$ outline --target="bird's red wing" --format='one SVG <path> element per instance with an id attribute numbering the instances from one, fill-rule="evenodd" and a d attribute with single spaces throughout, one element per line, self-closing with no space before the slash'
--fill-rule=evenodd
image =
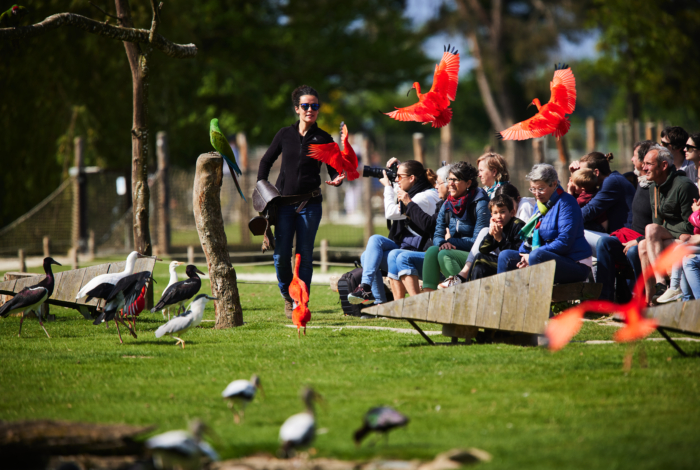
<path id="1" fill-rule="evenodd" d="M 556 130 L 556 122 L 552 122 L 539 113 L 531 118 L 516 124 L 500 133 L 503 140 L 523 140 L 540 137 L 550 134 Z"/>
<path id="2" fill-rule="evenodd" d="M 654 272 L 667 272 L 675 265 L 682 261 L 683 258 L 691 254 L 686 245 L 680 244 L 673 244 L 665 249 L 657 258 L 654 264 L 647 267 L 637 281 L 634 290 L 634 296 L 639 299 L 643 298 L 642 292 L 644 288 L 645 280 L 654 275 Z"/>
<path id="3" fill-rule="evenodd" d="M 451 101 L 455 101 L 458 84 L 458 77 L 460 65 L 460 61 L 459 54 L 454 54 L 450 52 L 446 51 L 443 55 L 441 62 L 436 66 L 433 79 L 433 83 L 430 92 L 436 92 L 446 97 Z"/>
<path id="4" fill-rule="evenodd" d="M 545 334 L 549 341 L 549 349 L 553 351 L 557 351 L 563 348 L 577 334 L 581 327 L 583 315 L 587 312 L 606 313 L 612 313 L 620 310 L 620 306 L 612 302 L 606 301 L 587 301 L 566 310 L 550 320 L 545 330 Z"/>
<path id="5" fill-rule="evenodd" d="M 402 108 L 396 108 L 396 110 L 389 113 L 383 113 L 398 121 L 430 122 L 432 122 L 438 111 L 431 106 L 427 106 L 421 101 L 410 106 Z"/>
<path id="6" fill-rule="evenodd" d="M 440 115 L 436 117 L 435 121 L 432 122 L 432 127 L 437 128 L 443 127 L 448 124 L 451 120 L 453 114 L 451 108 L 445 108 L 440 114 Z"/>
<path id="7" fill-rule="evenodd" d="M 654 319 L 641 318 L 640 320 L 632 324 L 627 325 L 616 332 L 613 338 L 617 342 L 629 342 L 639 340 L 645 338 L 655 331 L 658 325 L 657 321 Z"/>
<path id="8" fill-rule="evenodd" d="M 554 77 L 550 85 L 551 96 L 549 102 L 558 104 L 560 106 L 565 110 L 566 114 L 570 114 L 574 111 L 576 102 L 576 85 L 574 76 L 570 68 L 567 68 L 562 70 L 556 70 L 554 73 Z"/>
<path id="9" fill-rule="evenodd" d="M 341 153 L 338 144 L 334 142 L 326 144 L 313 144 L 309 146 L 308 156 L 312 158 L 327 164 L 334 168 L 338 173 L 342 173 L 344 168 Z"/>
<path id="10" fill-rule="evenodd" d="M 358 160 L 355 152 L 349 142 L 347 125 L 343 125 L 341 139 L 343 143 L 343 149 L 341 153 L 343 157 L 348 181 L 352 181 L 359 178 L 358 165 Z"/>
<path id="11" fill-rule="evenodd" d="M 302 304 L 302 288 L 299 283 L 300 279 L 293 279 L 289 286 L 288 291 L 291 298 L 298 304 Z"/>

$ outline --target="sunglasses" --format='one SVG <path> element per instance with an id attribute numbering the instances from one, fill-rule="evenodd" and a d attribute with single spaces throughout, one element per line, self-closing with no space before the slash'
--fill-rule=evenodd
<path id="1" fill-rule="evenodd" d="M 668 148 L 672 147 L 672 144 L 669 142 L 665 142 L 661 141 L 661 145 L 664 147 Z"/>
<path id="2" fill-rule="evenodd" d="M 320 107 L 320 104 L 316 103 L 302 103 L 298 106 L 300 107 L 305 111 L 309 111 L 309 108 L 314 111 L 318 111 Z"/>
<path id="3" fill-rule="evenodd" d="M 687 145 L 686 143 L 686 147 L 685 145 L 684 149 L 686 151 L 698 150 L 698 147 L 691 145 Z"/>
<path id="4" fill-rule="evenodd" d="M 410 177 L 412 175 L 405 174 L 401 174 L 397 173 L 395 180 L 398 182 L 399 181 L 401 181 L 401 179 Z"/>
<path id="5" fill-rule="evenodd" d="M 457 178 L 448 178 L 447 181 L 448 184 L 453 184 L 453 185 L 462 180 L 461 180 Z"/>

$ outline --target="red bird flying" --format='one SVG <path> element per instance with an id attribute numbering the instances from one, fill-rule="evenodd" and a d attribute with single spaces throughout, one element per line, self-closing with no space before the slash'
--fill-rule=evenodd
<path id="1" fill-rule="evenodd" d="M 334 168 L 340 174 L 346 171 L 348 182 L 359 178 L 358 165 L 358 160 L 356 155 L 348 140 L 348 129 L 344 122 L 341 122 L 340 129 L 341 140 L 343 144 L 343 150 L 341 151 L 338 144 L 334 142 L 326 144 L 313 144 L 309 146 L 309 150 L 308 156 L 327 164 Z"/>
<path id="2" fill-rule="evenodd" d="M 434 75 L 432 87 L 428 93 L 421 94 L 421 88 L 418 82 L 413 83 L 412 89 L 416 89 L 419 102 L 407 107 L 399 108 L 389 113 L 383 113 L 399 121 L 413 121 L 425 124 L 432 123 L 432 127 L 439 128 L 448 124 L 452 117 L 452 111 L 449 107 L 451 101 L 455 101 L 458 82 L 458 77 L 460 62 L 458 51 L 448 45 L 445 49 L 440 64 L 436 65 Z"/>
<path id="3" fill-rule="evenodd" d="M 570 123 L 566 115 L 574 112 L 576 101 L 575 77 L 567 64 L 555 65 L 554 79 L 550 82 L 551 98 L 543 107 L 537 97 L 530 103 L 537 107 L 538 113 L 530 119 L 521 122 L 497 134 L 500 139 L 507 140 L 523 140 L 545 136 L 551 134 L 558 138 L 566 134 L 570 127 Z"/>

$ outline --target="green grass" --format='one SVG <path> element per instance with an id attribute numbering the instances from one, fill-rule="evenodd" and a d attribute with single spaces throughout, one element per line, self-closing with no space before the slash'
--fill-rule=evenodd
<path id="1" fill-rule="evenodd" d="M 215 446 L 225 458 L 276 450 L 279 426 L 290 415 L 303 409 L 297 394 L 302 384 L 312 384 L 327 400 L 317 411 L 318 426 L 329 431 L 317 437 L 315 445 L 319 456 L 353 459 L 374 457 L 427 459 L 453 447 L 478 447 L 493 454 L 492 469 L 551 468 L 696 468 L 700 453 L 697 436 L 700 429 L 700 360 L 680 358 L 665 342 L 644 342 L 649 368 L 640 368 L 638 361 L 628 374 L 621 369 L 627 346 L 572 344 L 556 355 L 542 349 L 500 345 L 430 347 L 417 335 L 343 328 L 348 325 L 381 325 L 408 328 L 406 323 L 387 320 L 364 321 L 341 316 L 336 294 L 324 286 L 312 286 L 312 325 L 333 327 L 311 330 L 299 341 L 283 314 L 283 306 L 275 285 L 240 283 L 239 287 L 246 325 L 233 330 L 213 330 L 211 321 L 185 335 L 186 349 L 175 348 L 173 339 L 155 339 L 153 332 L 162 323 L 160 314 L 145 314 L 137 324 L 138 340 L 124 334 L 124 345 L 119 345 L 114 327 L 94 326 L 72 310 L 50 307 L 59 319 L 46 325 L 53 339 L 48 340 L 35 320 L 25 321 L 22 339 L 16 336 L 20 318 L 11 317 L 0 320 L 0 348 L 4 359 L 0 364 L 0 420 L 36 419 L 40 418 L 158 425 L 158 432 L 185 427 L 188 420 L 198 416 L 210 424 L 222 439 Z M 381 403 L 392 405 L 412 418 L 408 428 L 393 432 L 388 443 L 356 450 L 349 437 L 368 408 Z M 219 394 L 231 379 L 249 378 L 252 373 L 259 373 L 268 397 L 252 402 L 243 425 L 237 426 Z M 614 328 L 587 323 L 576 340 L 611 339 Z M 156 296 L 167 285 L 167 263 L 156 264 Z M 211 303 L 204 320 L 214 320 Z M 689 349 L 700 349 L 693 343 L 682 344 Z M 206 280 L 202 292 L 210 292 Z"/>

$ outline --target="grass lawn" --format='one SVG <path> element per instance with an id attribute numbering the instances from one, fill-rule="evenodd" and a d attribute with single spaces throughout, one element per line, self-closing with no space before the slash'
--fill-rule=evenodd
<path id="1" fill-rule="evenodd" d="M 316 438 L 317 455 L 340 458 L 431 458 L 437 453 L 456 447 L 478 447 L 494 455 L 489 469 L 556 468 L 696 468 L 700 455 L 700 360 L 682 358 L 665 342 L 644 342 L 649 368 L 640 368 L 638 361 L 628 374 L 621 369 L 626 346 L 573 343 L 554 356 L 544 349 L 499 345 L 428 347 L 418 335 L 343 328 L 348 325 L 381 325 L 408 328 L 406 323 L 387 320 L 365 321 L 341 316 L 336 294 L 324 286 L 312 286 L 312 325 L 333 327 L 310 330 L 299 342 L 283 314 L 283 305 L 274 284 L 239 283 L 246 324 L 238 329 L 214 330 L 210 321 L 185 335 L 186 349 L 175 348 L 173 339 L 156 339 L 153 332 L 163 322 L 160 314 L 144 314 L 137 324 L 138 340 L 124 334 L 124 345 L 119 345 L 114 327 L 94 326 L 72 310 L 50 307 L 59 319 L 46 325 L 52 339 L 48 340 L 35 319 L 25 322 L 22 339 L 16 336 L 20 318 L 11 317 L 0 320 L 0 348 L 4 359 L 0 364 L 0 420 L 13 420 L 42 418 L 137 424 L 158 424 L 158 432 L 185 427 L 189 418 L 200 417 L 213 427 L 223 442 L 213 444 L 224 458 L 276 451 L 279 426 L 290 415 L 303 409 L 297 394 L 302 384 L 312 384 L 325 398 L 328 405 L 317 408 L 318 427 L 328 430 Z M 412 418 L 408 428 L 393 432 L 387 445 L 366 446 L 356 451 L 350 437 L 367 408 L 379 404 L 390 404 Z M 260 374 L 267 396 L 250 404 L 243 425 L 236 425 L 219 394 L 231 380 L 250 377 L 254 373 Z M 614 328 L 587 323 L 576 340 L 611 339 Z M 167 284 L 167 263 L 156 264 L 156 297 Z M 213 307 L 210 303 L 204 320 L 213 320 Z M 683 343 L 690 350 L 700 349 L 695 343 Z M 202 292 L 210 292 L 207 280 Z"/>

